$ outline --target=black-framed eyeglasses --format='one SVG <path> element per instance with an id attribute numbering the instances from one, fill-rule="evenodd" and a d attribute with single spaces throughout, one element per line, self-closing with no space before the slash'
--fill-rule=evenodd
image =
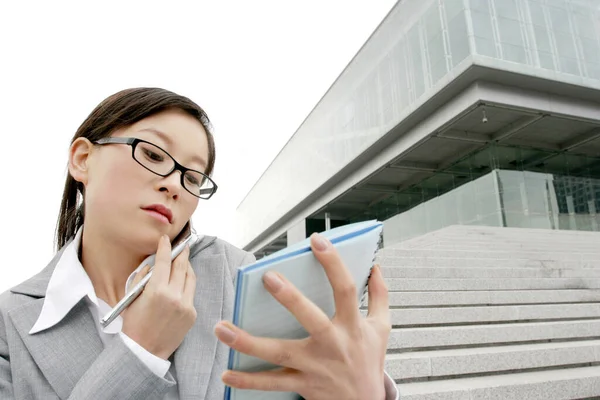
<path id="1" fill-rule="evenodd" d="M 154 144 L 144 140 L 136 138 L 108 137 L 93 142 L 98 145 L 111 144 L 124 144 L 132 146 L 132 158 L 143 167 L 159 176 L 166 177 L 176 170 L 181 172 L 181 184 L 188 192 L 197 197 L 203 199 L 209 199 L 216 191 L 218 186 L 209 176 L 199 171 L 187 168 L 180 164 L 166 151 Z"/>

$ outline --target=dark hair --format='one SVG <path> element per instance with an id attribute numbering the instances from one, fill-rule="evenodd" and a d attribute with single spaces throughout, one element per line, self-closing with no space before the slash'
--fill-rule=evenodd
<path id="1" fill-rule="evenodd" d="M 80 126 L 71 141 L 71 145 L 77 138 L 83 137 L 93 142 L 111 135 L 114 131 L 131 125 L 147 117 L 169 109 L 178 109 L 184 111 L 198 120 L 206 130 L 209 150 L 209 161 L 205 173 L 210 176 L 214 168 L 215 158 L 215 146 L 210 121 L 202 108 L 188 98 L 160 88 L 134 88 L 124 90 L 109 96 L 96 107 Z M 57 249 L 61 248 L 73 237 L 84 222 L 84 207 L 83 203 L 78 207 L 78 195 L 84 196 L 84 189 L 82 184 L 74 180 L 71 175 L 67 174 L 56 230 L 56 243 Z"/>

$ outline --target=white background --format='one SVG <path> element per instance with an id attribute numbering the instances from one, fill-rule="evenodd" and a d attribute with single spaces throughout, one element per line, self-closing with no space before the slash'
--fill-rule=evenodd
<path id="1" fill-rule="evenodd" d="M 56 222 L 66 171 L 67 151 L 71 137 L 92 109 L 107 96 L 124 88 L 142 86 L 159 86 L 189 97 L 205 108 L 215 128 L 217 161 L 214 177 L 220 191 L 208 202 L 201 201 L 193 219 L 196 229 L 238 244 L 233 227 L 234 210 L 268 165 L 394 4 L 393 0 L 366 0 L 224 1 L 220 0 L 155 2 L 146 1 L 63 2 L 41 1 L 2 2 L 0 6 L 0 113 L 2 190 L 0 209 L 3 219 L 0 252 L 0 293 L 41 270 L 52 257 Z"/>

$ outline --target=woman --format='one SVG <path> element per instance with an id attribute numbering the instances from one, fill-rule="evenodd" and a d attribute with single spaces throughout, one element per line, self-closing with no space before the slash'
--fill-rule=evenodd
<path id="1" fill-rule="evenodd" d="M 198 245 L 186 249 L 171 262 L 171 242 L 191 229 L 188 222 L 201 199 L 209 199 L 218 188 L 210 178 L 215 162 L 215 148 L 209 120 L 202 109 L 187 98 L 156 88 L 140 88 L 121 91 L 104 100 L 86 119 L 75 134 L 70 147 L 67 176 L 58 222 L 56 255 L 42 272 L 0 296 L 0 399 L 222 399 L 225 385 L 241 388 L 295 392 L 307 399 L 380 399 L 397 397 L 396 387 L 382 369 L 390 327 L 387 292 L 380 270 L 376 267 L 369 282 L 369 317 L 360 316 L 352 280 L 329 242 L 316 234 L 310 239 L 313 251 L 327 272 L 335 294 L 337 314 L 331 321 L 281 276 L 265 274 L 264 285 L 305 327 L 311 336 L 304 340 L 286 341 L 251 336 L 224 320 L 231 319 L 234 295 L 233 277 L 238 266 L 253 262 L 255 257 L 221 240 L 204 236 Z M 103 329 L 98 320 L 124 296 L 127 281 L 139 264 L 151 253 L 157 253 L 154 272 L 142 294 L 110 325 Z M 282 366 L 278 371 L 251 373 L 225 371 L 229 347 Z M 136 282 L 148 271 L 135 275 Z"/>

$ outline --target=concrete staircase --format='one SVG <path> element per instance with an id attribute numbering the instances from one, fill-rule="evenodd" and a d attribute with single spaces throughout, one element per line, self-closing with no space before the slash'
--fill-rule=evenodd
<path id="1" fill-rule="evenodd" d="M 388 282 L 393 329 L 389 341 L 386 369 L 397 382 L 403 400 L 480 399 L 579 399 L 600 396 L 600 234 L 588 232 L 453 226 L 381 250 L 376 257 Z"/>

